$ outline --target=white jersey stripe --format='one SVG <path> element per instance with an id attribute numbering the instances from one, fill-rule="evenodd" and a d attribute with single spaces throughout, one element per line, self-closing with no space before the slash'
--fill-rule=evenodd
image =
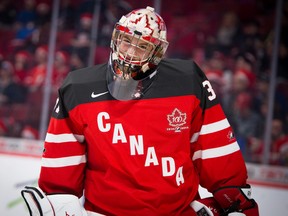
<path id="1" fill-rule="evenodd" d="M 240 150 L 239 146 L 236 140 L 235 142 L 225 146 L 215 148 L 204 150 L 200 150 L 195 152 L 192 158 L 193 161 L 197 159 L 206 159 L 215 158 L 231 154 L 239 150 Z"/>
<path id="2" fill-rule="evenodd" d="M 193 134 L 191 139 L 190 142 L 192 143 L 197 141 L 199 136 L 199 135 L 203 135 L 212 133 L 228 128 L 230 125 L 227 119 L 226 118 L 222 120 L 220 120 L 220 121 L 205 125 L 203 125 L 200 132 L 197 132 Z"/>
<path id="3" fill-rule="evenodd" d="M 193 134 L 191 139 L 190 142 L 192 143 L 197 141 L 200 133 L 198 132 L 197 132 Z"/>
<path id="4" fill-rule="evenodd" d="M 210 124 L 204 125 L 203 125 L 200 131 L 200 135 L 208 134 L 212 133 L 228 128 L 230 125 L 227 119 L 226 118 L 224 119 Z"/>
<path id="5" fill-rule="evenodd" d="M 71 142 L 75 142 L 77 141 L 82 143 L 83 141 L 84 143 L 84 137 L 83 135 L 73 134 L 56 134 L 58 135 L 54 134 L 48 133 L 46 135 L 45 141 L 47 142 L 56 143 Z"/>
<path id="6" fill-rule="evenodd" d="M 81 155 L 79 156 L 74 156 L 58 158 L 42 158 L 42 167 L 53 167 L 55 168 L 78 165 L 82 163 L 86 163 L 86 155 Z"/>

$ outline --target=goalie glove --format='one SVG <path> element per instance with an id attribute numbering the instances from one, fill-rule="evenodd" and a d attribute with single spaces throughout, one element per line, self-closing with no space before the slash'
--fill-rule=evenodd
<path id="1" fill-rule="evenodd" d="M 206 198 L 193 201 L 190 205 L 195 211 L 197 214 L 197 216 L 259 216 L 258 206 L 254 199 L 251 199 L 251 189 L 250 185 L 246 185 L 246 187 L 240 187 L 234 186 L 228 187 L 224 187 L 217 190 L 213 193 L 213 197 Z"/>
<path id="2" fill-rule="evenodd" d="M 245 214 L 238 212 L 230 213 L 227 215 L 213 197 L 207 197 L 209 198 L 205 198 L 193 201 L 190 205 L 194 210 L 196 212 L 197 216 L 237 216 L 245 216 Z"/>
<path id="3" fill-rule="evenodd" d="M 36 187 L 31 187 L 27 186 L 20 192 L 25 201 L 29 211 L 30 216 L 69 216 L 67 215 L 74 216 L 88 216 L 85 210 L 82 206 L 77 196 L 69 194 L 46 195 L 40 188 Z"/>
<path id="4" fill-rule="evenodd" d="M 224 187 L 219 189 L 213 192 L 213 196 L 217 202 L 221 207 L 224 211 L 226 215 L 233 212 L 241 212 L 245 214 L 247 216 L 259 216 L 258 206 L 254 199 L 251 198 L 251 189 L 250 185 L 246 185 L 245 187 L 236 187 L 238 186 Z"/>

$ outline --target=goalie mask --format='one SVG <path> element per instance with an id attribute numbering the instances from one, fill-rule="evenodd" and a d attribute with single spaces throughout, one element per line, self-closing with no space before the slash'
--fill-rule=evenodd
<path id="1" fill-rule="evenodd" d="M 168 43 L 166 39 L 166 27 L 164 21 L 158 14 L 154 12 L 154 8 L 148 7 L 145 9 L 141 9 L 135 10 L 124 16 L 116 24 L 112 35 L 111 46 L 111 51 L 107 76 L 108 88 L 113 97 L 119 100 L 127 100 L 140 98 L 151 84 L 157 69 L 159 63 L 163 57 L 168 46 Z"/>

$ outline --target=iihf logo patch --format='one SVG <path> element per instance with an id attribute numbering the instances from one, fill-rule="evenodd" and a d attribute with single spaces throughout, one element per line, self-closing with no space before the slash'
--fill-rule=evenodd
<path id="1" fill-rule="evenodd" d="M 179 132 L 184 129 L 188 129 L 188 126 L 182 126 L 186 124 L 187 113 L 182 113 L 179 109 L 175 108 L 172 113 L 167 115 L 167 119 L 170 126 L 172 126 L 172 128 L 167 128 L 167 130 L 174 130 L 175 132 Z"/>
<path id="2" fill-rule="evenodd" d="M 227 135 L 227 138 L 230 140 L 235 139 L 235 136 L 233 132 L 231 131 L 229 131 Z"/>

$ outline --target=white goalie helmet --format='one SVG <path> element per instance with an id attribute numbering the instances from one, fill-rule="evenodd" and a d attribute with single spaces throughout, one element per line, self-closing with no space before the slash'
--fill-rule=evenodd
<path id="1" fill-rule="evenodd" d="M 151 85 L 153 78 L 156 73 L 157 66 L 163 57 L 168 47 L 166 26 L 162 17 L 157 14 L 152 7 L 146 7 L 148 8 L 134 10 L 120 19 L 116 24 L 112 35 L 110 60 L 108 70 L 108 88 L 113 97 L 119 100 L 127 100 L 141 98 L 147 88 Z"/>

